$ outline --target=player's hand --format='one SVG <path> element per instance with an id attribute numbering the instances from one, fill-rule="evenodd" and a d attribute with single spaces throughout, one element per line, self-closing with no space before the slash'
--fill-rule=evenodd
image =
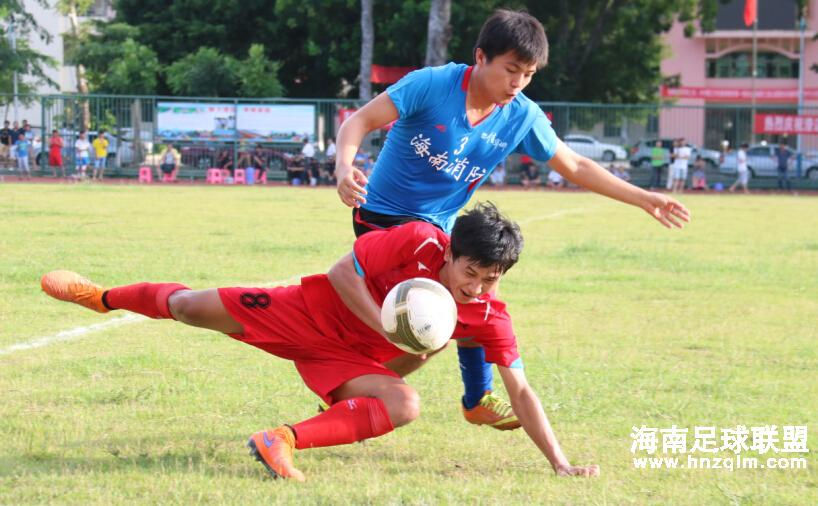
<path id="1" fill-rule="evenodd" d="M 555 472 L 559 476 L 567 476 L 590 477 L 598 477 L 600 474 L 600 468 L 598 465 L 582 466 L 563 465 L 558 467 Z"/>
<path id="2" fill-rule="evenodd" d="M 690 221 L 690 214 L 687 208 L 675 199 L 662 193 L 652 192 L 647 192 L 647 197 L 642 206 L 645 211 L 667 228 L 683 228 L 684 224 Z"/>
<path id="3" fill-rule="evenodd" d="M 364 188 L 368 181 L 366 177 L 362 171 L 352 166 L 345 166 L 341 165 L 336 169 L 337 187 L 337 191 L 342 202 L 349 207 L 353 207 L 357 208 L 366 203 L 365 196 L 367 192 Z"/>

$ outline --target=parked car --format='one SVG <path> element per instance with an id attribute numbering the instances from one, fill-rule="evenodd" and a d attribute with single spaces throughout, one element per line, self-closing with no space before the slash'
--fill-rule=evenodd
<path id="1" fill-rule="evenodd" d="M 747 151 L 747 162 L 751 177 L 778 177 L 777 162 L 775 155 L 776 145 L 758 144 L 749 147 Z M 805 154 L 802 160 L 802 176 L 809 179 L 818 180 L 818 153 L 810 152 Z M 727 174 L 737 174 L 737 152 L 733 150 L 725 155 L 723 163 L 719 167 L 719 172 Z M 794 175 L 797 164 L 796 151 L 786 148 L 791 154 L 789 161 L 789 167 L 790 175 Z"/>
<path id="2" fill-rule="evenodd" d="M 655 146 L 657 139 L 640 140 L 631 150 L 630 164 L 634 167 L 651 167 L 651 150 Z M 714 169 L 719 166 L 721 155 L 719 151 L 699 147 L 691 143 L 685 143 L 692 150 L 689 162 L 689 167 L 693 166 L 698 156 L 702 157 L 710 168 Z M 669 164 L 671 159 L 670 154 L 672 151 L 674 139 L 670 138 L 662 138 L 661 141 L 663 150 L 665 150 L 665 163 Z"/>
<path id="3" fill-rule="evenodd" d="M 627 151 L 621 146 L 599 142 L 598 140 L 591 136 L 575 134 L 565 135 L 563 140 L 566 145 L 579 154 L 595 160 L 611 161 L 627 159 Z"/>

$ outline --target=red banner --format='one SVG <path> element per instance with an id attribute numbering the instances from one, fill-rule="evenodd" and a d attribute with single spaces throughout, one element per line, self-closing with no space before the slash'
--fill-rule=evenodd
<path id="1" fill-rule="evenodd" d="M 684 98 L 739 102 L 752 102 L 752 90 L 748 88 L 719 88 L 697 87 L 673 87 L 661 86 L 661 97 L 670 98 Z M 757 88 L 755 92 L 756 102 L 790 102 L 794 103 L 798 101 L 798 88 Z M 818 100 L 818 88 L 804 89 L 804 100 Z"/>
<path id="2" fill-rule="evenodd" d="M 753 25 L 756 20 L 757 16 L 757 0 L 745 0 L 744 12 L 743 15 L 745 26 L 749 27 Z"/>
<path id="3" fill-rule="evenodd" d="M 339 126 L 347 119 L 358 110 L 354 108 L 340 108 L 338 111 L 338 121 L 337 126 Z M 395 120 L 380 128 L 389 131 L 394 124 L 396 120 Z"/>
<path id="4" fill-rule="evenodd" d="M 387 84 L 395 83 L 403 77 L 403 76 L 416 69 L 415 67 L 400 67 L 384 66 L 373 64 L 371 66 L 371 76 L 370 80 L 372 83 Z"/>
<path id="5" fill-rule="evenodd" d="M 756 114 L 754 129 L 754 133 L 767 134 L 818 134 L 818 115 L 800 115 L 778 114 Z"/>

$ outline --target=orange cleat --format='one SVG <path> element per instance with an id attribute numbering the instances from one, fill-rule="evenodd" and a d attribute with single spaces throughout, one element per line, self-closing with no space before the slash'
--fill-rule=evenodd
<path id="1" fill-rule="evenodd" d="M 295 439 L 292 429 L 286 426 L 281 426 L 275 429 L 257 432 L 252 435 L 247 444 L 250 449 L 250 455 L 254 456 L 271 474 L 275 478 L 290 478 L 301 482 L 305 481 L 304 474 L 293 466 L 293 450 L 295 446 Z"/>
<path id="2" fill-rule="evenodd" d="M 56 270 L 43 275 L 41 279 L 41 287 L 44 292 L 52 297 L 63 301 L 72 302 L 101 313 L 106 313 L 109 311 L 102 302 L 103 288 L 87 279 L 74 272 L 65 270 Z"/>
<path id="3" fill-rule="evenodd" d="M 469 423 L 480 425 L 487 425 L 498 430 L 513 430 L 522 426 L 513 411 L 511 405 L 503 399 L 494 395 L 491 391 L 487 391 L 476 406 L 470 409 L 462 408 L 464 417 Z"/>

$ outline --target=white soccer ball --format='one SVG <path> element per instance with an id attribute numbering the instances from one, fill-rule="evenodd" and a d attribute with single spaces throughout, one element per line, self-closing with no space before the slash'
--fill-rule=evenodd
<path id="1" fill-rule="evenodd" d="M 391 343 L 408 353 L 419 354 L 429 353 L 443 347 L 452 336 L 457 322 L 457 307 L 452 295 L 442 284 L 428 278 L 413 278 L 395 285 L 387 295 L 381 308 L 381 322 Z"/>

